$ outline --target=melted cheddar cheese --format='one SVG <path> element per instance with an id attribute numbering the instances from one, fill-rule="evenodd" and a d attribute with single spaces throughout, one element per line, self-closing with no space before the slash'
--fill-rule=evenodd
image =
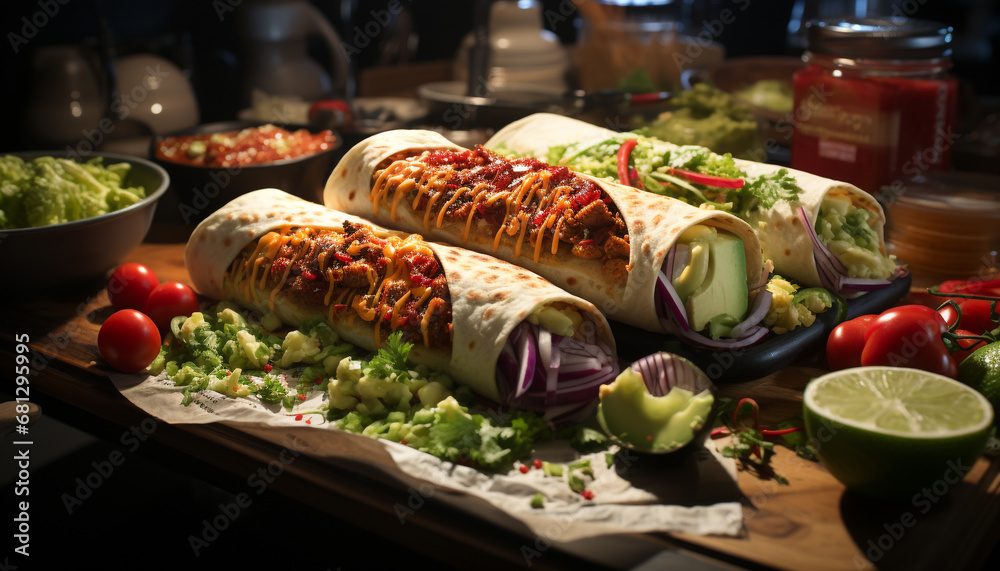
<path id="1" fill-rule="evenodd" d="M 450 347 L 452 330 L 450 299 L 444 274 L 433 252 L 420 236 L 378 238 L 367 225 L 345 223 L 344 231 L 286 226 L 267 233 L 246 247 L 228 268 L 226 279 L 229 295 L 263 311 L 274 310 L 280 293 L 290 297 L 297 304 L 323 312 L 331 322 L 343 319 L 352 324 L 356 318 L 370 323 L 377 346 L 392 332 L 402 329 L 407 340 L 431 347 Z"/>

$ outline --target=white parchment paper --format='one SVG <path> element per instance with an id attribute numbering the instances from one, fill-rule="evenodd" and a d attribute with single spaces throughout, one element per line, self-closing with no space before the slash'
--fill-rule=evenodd
<path id="1" fill-rule="evenodd" d="M 388 457 L 358 457 L 358 447 L 344 444 L 367 437 L 340 431 L 319 412 L 324 397 L 318 393 L 297 404 L 293 412 L 286 411 L 278 404 L 268 406 L 255 400 L 229 397 L 209 390 L 196 393 L 191 404 L 183 407 L 181 389 L 161 375 L 154 376 L 111 374 L 115 386 L 131 402 L 149 414 L 171 424 L 200 424 L 220 422 L 260 435 L 263 431 L 273 442 L 282 442 L 283 434 L 293 429 L 299 441 L 304 427 L 311 428 L 304 452 L 327 462 L 348 457 L 355 462 L 370 463 L 383 470 L 398 469 L 402 474 L 422 480 L 440 490 L 479 497 L 540 535 L 558 521 L 561 540 L 570 541 L 613 533 L 682 532 L 687 534 L 741 536 L 745 530 L 734 461 L 720 457 L 711 441 L 682 463 L 668 456 L 643 456 L 615 448 L 614 464 L 609 468 L 605 452 L 589 455 L 595 478 L 586 487 L 595 494 L 590 501 L 570 489 L 565 477 L 547 477 L 538 468 L 523 474 L 516 467 L 506 474 L 487 474 L 471 468 L 447 462 L 404 445 L 384 440 L 375 441 Z M 582 457 L 564 441 L 541 442 L 532 458 L 559 463 L 570 463 Z M 544 509 L 530 508 L 530 499 L 537 493 L 545 495 Z"/>

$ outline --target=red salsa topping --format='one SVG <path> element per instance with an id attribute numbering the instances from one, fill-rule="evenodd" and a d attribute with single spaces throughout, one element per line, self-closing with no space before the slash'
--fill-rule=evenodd
<path id="1" fill-rule="evenodd" d="M 157 144 L 156 158 L 167 161 L 198 166 L 223 167 L 238 167 L 260 164 L 324 152 L 333 148 L 337 140 L 332 131 L 326 130 L 314 134 L 305 129 L 300 129 L 293 132 L 273 125 L 268 125 L 220 133 L 185 135 L 165 138 Z"/>

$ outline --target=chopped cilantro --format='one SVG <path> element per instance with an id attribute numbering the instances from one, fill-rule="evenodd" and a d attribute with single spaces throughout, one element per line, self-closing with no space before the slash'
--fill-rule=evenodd
<path id="1" fill-rule="evenodd" d="M 387 378 L 394 372 L 400 373 L 408 370 L 407 359 L 413 344 L 406 343 L 403 339 L 401 331 L 396 331 L 387 338 L 386 343 L 369 362 L 370 374 L 380 378 Z"/>

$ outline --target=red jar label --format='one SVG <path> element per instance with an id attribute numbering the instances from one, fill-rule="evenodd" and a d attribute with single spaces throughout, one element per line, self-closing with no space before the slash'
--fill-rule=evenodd
<path id="1" fill-rule="evenodd" d="M 873 194 L 883 186 L 928 170 L 948 168 L 950 164 L 951 131 L 954 120 L 955 80 L 921 80 L 879 77 L 835 77 L 829 70 L 811 66 L 795 75 L 794 135 L 792 145 L 792 167 L 819 175 L 849 182 Z"/>

